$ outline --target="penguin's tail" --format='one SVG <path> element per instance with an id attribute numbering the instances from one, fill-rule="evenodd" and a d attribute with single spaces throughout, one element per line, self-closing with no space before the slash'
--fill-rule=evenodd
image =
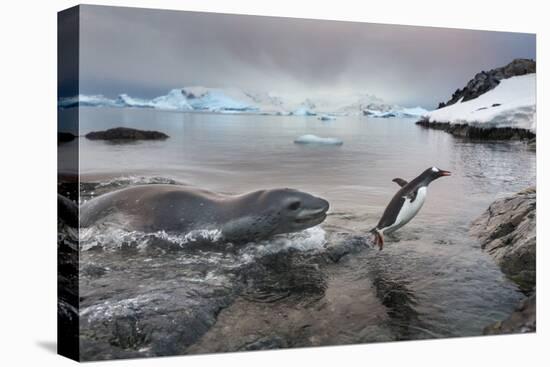
<path id="1" fill-rule="evenodd" d="M 378 246 L 379 250 L 382 250 L 384 245 L 384 238 L 383 234 L 379 229 L 375 227 L 370 232 L 374 237 L 374 244 Z"/>
<path id="2" fill-rule="evenodd" d="M 78 208 L 77 204 L 62 195 L 58 194 L 57 199 L 58 217 L 62 220 L 69 226 L 74 228 L 78 228 Z"/>

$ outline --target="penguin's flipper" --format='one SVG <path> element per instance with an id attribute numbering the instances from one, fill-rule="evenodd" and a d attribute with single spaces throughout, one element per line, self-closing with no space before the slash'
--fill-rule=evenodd
<path id="1" fill-rule="evenodd" d="M 409 183 L 405 180 L 401 178 L 394 178 L 392 181 L 396 183 L 400 186 L 402 187 L 408 184 Z"/>

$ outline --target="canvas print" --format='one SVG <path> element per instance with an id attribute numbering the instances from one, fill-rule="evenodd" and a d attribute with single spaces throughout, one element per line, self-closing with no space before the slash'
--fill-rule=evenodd
<path id="1" fill-rule="evenodd" d="M 536 36 L 531 34 L 303 19 L 82 5 L 58 13 L 58 348 L 61 355 L 84 361 L 246 351 L 532 332 L 536 331 Z"/>

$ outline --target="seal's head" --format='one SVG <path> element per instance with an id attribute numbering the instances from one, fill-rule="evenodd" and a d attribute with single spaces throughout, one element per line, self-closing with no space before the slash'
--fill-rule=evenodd
<path id="1" fill-rule="evenodd" d="M 249 205 L 256 208 L 257 214 L 254 226 L 260 232 L 267 235 L 266 237 L 277 234 L 296 232 L 309 228 L 321 223 L 325 220 L 329 207 L 329 203 L 325 200 L 307 193 L 292 189 L 272 189 L 259 191 L 252 193 Z"/>

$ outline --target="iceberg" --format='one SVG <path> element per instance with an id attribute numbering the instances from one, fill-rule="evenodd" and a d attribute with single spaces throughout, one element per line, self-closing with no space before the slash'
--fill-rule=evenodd
<path id="1" fill-rule="evenodd" d="M 335 138 L 327 137 L 321 137 L 311 134 L 307 134 L 301 136 L 294 140 L 295 145 L 296 144 L 303 144 L 326 145 L 342 145 L 343 141 L 339 139 Z"/>
<path id="2" fill-rule="evenodd" d="M 101 95 L 83 95 L 60 99 L 58 103 L 59 107 L 66 108 L 78 106 L 99 107 L 142 108 L 152 108 L 162 110 L 207 112 L 220 113 L 255 113 L 264 115 L 307 116 L 319 116 L 319 120 L 325 121 L 334 120 L 336 116 L 358 115 L 362 114 L 374 117 L 417 117 L 428 112 L 420 107 L 407 108 L 386 104 L 380 99 L 372 95 L 366 94 L 340 94 L 322 97 L 310 98 L 301 101 L 295 98 L 282 97 L 274 93 L 254 92 L 246 91 L 236 88 L 214 88 L 199 86 L 191 86 L 169 90 L 167 94 L 151 99 L 138 98 L 125 94 L 121 94 L 114 100 Z"/>
<path id="3" fill-rule="evenodd" d="M 322 115 L 318 117 L 319 120 L 324 121 L 328 121 L 335 120 L 336 118 L 335 116 L 329 115 Z"/>
<path id="4" fill-rule="evenodd" d="M 516 128 L 528 130 L 536 134 L 536 74 L 532 73 L 520 76 L 516 76 L 501 80 L 497 86 L 473 99 L 463 102 L 462 98 L 455 103 L 445 107 L 425 113 L 422 118 L 429 122 L 434 122 L 456 124 L 464 124 L 484 128 Z"/>
<path id="5" fill-rule="evenodd" d="M 419 106 L 416 107 L 410 108 L 403 108 L 401 111 L 403 117 L 420 117 L 424 115 L 429 111 Z"/>
<path id="6" fill-rule="evenodd" d="M 186 100 L 193 110 L 217 112 L 232 111 L 242 112 L 247 111 L 256 111 L 259 109 L 251 103 L 234 98 L 223 91 L 224 90 L 211 89 L 200 87 L 195 87 L 193 88 L 185 88 L 181 90 L 182 95 L 186 98 Z"/>
<path id="7" fill-rule="evenodd" d="M 188 102 L 181 89 L 172 89 L 167 95 L 154 98 L 151 102 L 151 104 L 155 109 L 168 110 L 188 111 L 193 110 L 192 106 Z"/>
<path id="8" fill-rule="evenodd" d="M 403 118 L 417 118 L 422 116 L 429 111 L 421 107 L 407 108 L 402 107 L 398 106 L 392 106 L 385 110 L 379 110 L 369 109 L 363 110 L 363 115 L 376 118 L 390 118 L 394 117 Z"/>
<path id="9" fill-rule="evenodd" d="M 58 106 L 62 108 L 66 108 L 82 106 L 101 107 L 116 107 L 115 101 L 106 97 L 102 95 L 89 95 L 79 94 L 78 96 L 66 97 L 59 99 Z"/>
<path id="10" fill-rule="evenodd" d="M 311 110 L 306 107 L 301 107 L 291 113 L 291 115 L 298 116 L 315 116 L 316 114 L 317 113 Z"/>
<path id="11" fill-rule="evenodd" d="M 130 97 L 129 95 L 125 94 L 120 94 L 114 102 L 117 106 L 124 107 L 150 108 L 153 107 L 152 102 L 144 99 Z"/>

